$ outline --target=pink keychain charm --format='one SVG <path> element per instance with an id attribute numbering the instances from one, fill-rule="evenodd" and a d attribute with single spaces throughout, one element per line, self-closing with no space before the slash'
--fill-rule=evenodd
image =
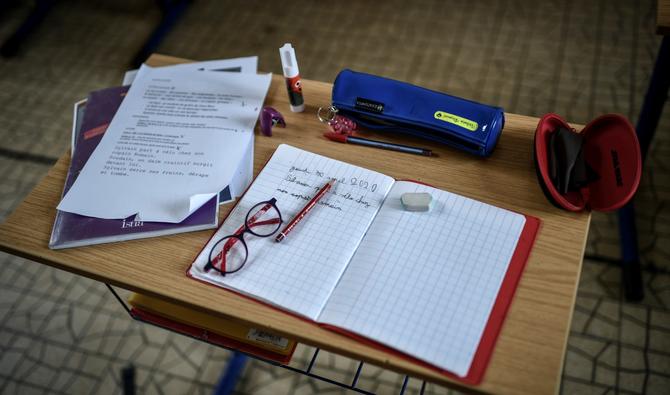
<path id="1" fill-rule="evenodd" d="M 329 125 L 330 129 L 335 133 L 347 135 L 353 135 L 358 125 L 352 120 L 344 116 L 337 114 L 338 110 L 335 106 L 331 106 L 326 108 L 320 107 L 317 112 L 317 115 L 320 121 Z"/>

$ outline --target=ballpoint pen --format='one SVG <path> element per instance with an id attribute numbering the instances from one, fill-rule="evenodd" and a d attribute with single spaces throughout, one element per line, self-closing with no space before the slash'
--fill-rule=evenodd
<path id="1" fill-rule="evenodd" d="M 276 242 L 280 242 L 286 238 L 286 237 L 293 229 L 312 209 L 325 194 L 330 190 L 336 180 L 330 179 L 319 191 L 301 210 L 289 223 L 275 238 Z"/>

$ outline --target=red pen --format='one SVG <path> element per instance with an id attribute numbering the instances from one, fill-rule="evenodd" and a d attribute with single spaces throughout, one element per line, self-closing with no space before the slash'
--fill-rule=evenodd
<path id="1" fill-rule="evenodd" d="M 290 222 L 275 238 L 276 242 L 280 242 L 286 238 L 286 237 L 292 230 L 308 213 L 318 202 L 331 188 L 335 181 L 334 179 L 331 179 L 321 189 L 307 204 Z"/>

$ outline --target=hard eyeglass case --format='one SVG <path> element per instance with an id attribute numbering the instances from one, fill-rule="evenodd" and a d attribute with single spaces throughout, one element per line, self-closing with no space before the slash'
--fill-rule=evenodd
<path id="1" fill-rule="evenodd" d="M 617 114 L 605 114 L 593 120 L 585 126 L 581 132 L 576 131 L 558 115 L 549 112 L 540 119 L 535 133 L 534 152 L 537 176 L 543 191 L 548 199 L 557 207 L 576 212 L 589 208 L 598 211 L 611 211 L 621 208 L 633 197 L 639 185 L 642 169 L 640 147 L 634 128 L 626 118 Z"/>

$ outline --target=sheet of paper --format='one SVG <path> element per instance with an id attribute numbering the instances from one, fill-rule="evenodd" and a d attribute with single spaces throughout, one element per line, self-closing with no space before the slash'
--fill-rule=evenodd
<path id="1" fill-rule="evenodd" d="M 254 141 L 252 139 L 246 152 L 239 165 L 239 167 L 230 184 L 231 197 L 234 199 L 240 197 L 245 191 L 251 183 L 253 178 Z"/>
<path id="2" fill-rule="evenodd" d="M 246 57 L 188 63 L 166 66 L 161 66 L 164 68 L 169 67 L 196 72 L 208 71 L 215 72 L 228 72 L 257 73 L 258 56 Z M 239 169 L 236 173 L 230 185 L 225 187 L 219 194 L 219 204 L 225 204 L 234 201 L 250 184 L 253 177 L 253 141 L 250 145 L 250 151 L 245 156 Z M 123 85 L 131 85 L 139 69 L 126 71 L 123 81 Z"/>
<path id="3" fill-rule="evenodd" d="M 259 75 L 247 73 L 195 73 L 191 70 L 171 67 L 165 68 L 154 68 L 143 66 L 100 143 L 70 190 L 58 206 L 59 210 L 101 218 L 125 218 L 136 213 L 141 221 L 180 222 L 230 183 L 253 136 L 253 128 L 271 81 L 271 74 Z"/>
<path id="4" fill-rule="evenodd" d="M 258 56 L 252 56 L 250 57 L 246 57 L 227 59 L 206 61 L 191 63 L 187 63 L 162 67 L 177 67 L 185 70 L 200 71 L 223 71 L 249 73 L 257 73 Z M 137 74 L 139 69 L 126 71 L 123 80 L 122 85 L 131 85 Z"/>
<path id="5" fill-rule="evenodd" d="M 219 204 L 223 205 L 234 201 L 241 196 L 251 183 L 253 179 L 254 140 L 255 136 L 252 136 L 252 139 L 249 144 L 242 159 L 239 164 L 237 169 L 229 185 L 220 192 L 219 197 Z"/>
<path id="6" fill-rule="evenodd" d="M 242 292 L 312 319 L 316 317 L 329 296 L 394 180 L 382 174 L 285 145 L 280 145 L 276 152 L 230 215 L 205 247 L 192 266 L 190 272 L 193 277 Z M 331 178 L 338 179 L 333 188 L 280 244 L 273 237 L 261 238 L 250 235 L 245 236 L 249 254 L 248 261 L 242 270 L 224 277 L 214 270 L 203 272 L 212 246 L 221 238 L 235 232 L 243 223 L 248 210 L 258 203 L 275 197 L 284 221 L 282 229 Z"/>
<path id="7" fill-rule="evenodd" d="M 395 184 L 318 320 L 350 330 L 416 357 L 429 363 L 463 376 L 468 372 L 497 295 L 525 223 L 525 216 L 471 199 L 416 183 L 399 181 Z M 403 210 L 399 197 L 406 192 L 429 192 L 434 200 L 430 212 L 410 212 Z"/>

